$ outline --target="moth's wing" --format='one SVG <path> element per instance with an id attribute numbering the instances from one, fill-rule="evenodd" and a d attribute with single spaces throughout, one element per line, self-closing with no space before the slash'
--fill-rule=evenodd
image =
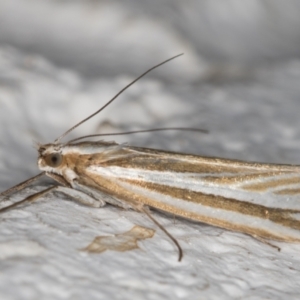
<path id="1" fill-rule="evenodd" d="M 130 147 L 124 147 L 123 154 L 115 158 L 109 159 L 98 165 L 90 165 L 88 172 L 93 175 L 100 175 L 115 181 L 124 182 L 141 185 L 150 189 L 167 190 L 171 188 L 179 194 L 180 190 L 194 192 L 199 192 L 208 195 L 217 195 L 232 198 L 236 198 L 240 200 L 276 208 L 300 209 L 300 166 L 272 164 L 252 163 L 241 161 L 191 155 L 142 148 Z"/>
<path id="2" fill-rule="evenodd" d="M 125 203 L 136 205 L 140 203 L 160 210 L 187 218 L 265 238 L 290 241 L 300 241 L 300 170 L 299 166 L 248 163 L 240 161 L 195 156 L 140 148 L 128 148 L 124 156 L 110 159 L 99 165 L 93 165 L 88 168 L 87 173 L 94 178 L 98 176 L 97 183 L 101 190 Z"/>

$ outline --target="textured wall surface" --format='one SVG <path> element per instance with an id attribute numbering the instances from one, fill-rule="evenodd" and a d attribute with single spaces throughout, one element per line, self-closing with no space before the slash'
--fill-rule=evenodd
<path id="1" fill-rule="evenodd" d="M 299 1 L 263 1 L 176 1 L 172 0 L 148 1 L 135 0 L 121 1 L 32 1 L 0 0 L 0 188 L 3 190 L 37 173 L 35 142 L 47 143 L 52 141 L 70 127 L 100 107 L 132 79 L 153 65 L 175 54 L 185 52 L 184 56 L 153 72 L 136 84 L 98 116 L 72 133 L 70 137 L 94 133 L 176 126 L 208 128 L 209 134 L 174 132 L 143 134 L 107 139 L 135 145 L 197 154 L 275 163 L 300 164 L 300 118 Z M 145 215 L 108 206 L 100 209 L 84 207 L 58 194 L 51 194 L 30 205 L 24 206 L 0 215 L 0 299 L 249 299 L 265 299 L 298 298 L 300 290 L 300 245 L 275 243 L 282 248 L 280 252 L 248 236 L 154 212 L 155 216 L 178 240 L 184 251 L 183 262 L 177 262 L 177 250 L 167 237 Z M 91 254 L 81 251 L 97 236 L 114 235 L 130 230 L 135 224 L 155 229 L 155 237 L 139 242 L 139 249 L 126 252 L 109 251 L 99 254 Z M 51 183 L 46 181 L 34 185 L 12 196 L 11 201 L 19 200 Z"/>

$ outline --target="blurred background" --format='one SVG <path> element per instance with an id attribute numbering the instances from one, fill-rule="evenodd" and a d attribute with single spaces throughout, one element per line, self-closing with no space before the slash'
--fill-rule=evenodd
<path id="1" fill-rule="evenodd" d="M 204 128 L 209 130 L 209 134 L 175 132 L 153 133 L 107 138 L 122 143 L 204 155 L 265 162 L 300 164 L 300 120 L 299 116 L 300 74 L 300 2 L 296 0 L 85 0 L 0 0 L 0 188 L 3 190 L 38 173 L 36 165 L 36 142 L 49 143 L 73 125 L 98 109 L 133 79 L 154 65 L 179 53 L 185 55 L 152 72 L 128 90 L 102 113 L 70 134 L 65 140 L 87 134 L 177 126 Z M 145 247 L 145 251 L 136 251 L 116 256 L 113 251 L 96 257 L 78 255 L 79 250 L 103 229 L 103 234 L 121 232 L 136 222 L 145 223 L 143 216 L 133 212 L 126 212 L 110 207 L 105 211 L 93 211 L 68 201 L 61 201 L 56 194 L 52 199 L 8 215 L 1 224 L 0 247 L 0 264 L 4 261 L 5 271 L 0 273 L 0 299 L 85 299 L 111 299 L 122 291 L 125 299 L 146 299 L 194 299 L 201 292 L 202 299 L 256 299 L 281 299 L 287 296 L 297 299 L 299 295 L 298 249 L 273 253 L 266 245 L 247 237 L 219 229 L 156 215 L 163 224 L 170 229 L 183 245 L 186 260 L 179 266 L 173 256 L 174 250 L 159 232 Z M 22 199 L 27 195 L 26 191 L 16 196 Z"/>
<path id="2" fill-rule="evenodd" d="M 192 83 L 212 75 L 221 76 L 223 72 L 229 77 L 230 72 L 247 71 L 272 63 L 299 57 L 300 30 L 300 22 L 299 16 L 300 6 L 299 1 L 293 0 L 284 3 L 278 0 L 268 0 L 260 1 L 246 0 L 242 2 L 235 0 L 204 0 L 192 1 L 162 0 L 156 1 L 138 0 L 106 1 L 100 0 L 46 1 L 32 0 L 28 1 L 12 0 L 0 0 L 0 44 L 13 46 L 27 53 L 33 53 L 41 55 L 57 66 L 69 68 L 87 77 L 114 76 L 124 73 L 135 76 L 155 62 L 163 60 L 167 57 L 182 52 L 186 55 L 174 66 L 170 65 L 161 69 L 156 75 L 170 81 L 175 79 Z M 182 72 L 170 72 L 170 69 L 180 69 Z"/>
<path id="3" fill-rule="evenodd" d="M 0 0 L 0 43 L 13 46 L 25 52 L 39 54 L 58 66 L 72 69 L 87 77 L 104 76 L 115 76 L 121 73 L 131 74 L 135 76 L 155 62 L 181 52 L 185 52 L 185 57 L 178 62 L 181 72 L 170 72 L 166 66 L 156 74 L 167 80 L 179 79 L 188 82 L 196 82 L 211 75 L 234 70 L 250 70 L 263 65 L 298 57 L 299 51 L 300 35 L 299 31 L 300 23 L 299 15 L 300 7 L 299 1 L 293 0 L 284 3 L 278 0 L 255 1 L 251 0 L 240 1 L 236 0 L 202 0 L 194 1 L 156 0 L 150 1 L 144 0 L 106 1 L 100 0 L 46 1 L 32 0 L 28 1 L 12 0 Z M 171 64 L 168 68 L 176 68 Z"/>

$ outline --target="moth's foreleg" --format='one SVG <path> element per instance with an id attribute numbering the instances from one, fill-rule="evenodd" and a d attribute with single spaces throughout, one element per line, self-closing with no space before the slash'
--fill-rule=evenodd
<path id="1" fill-rule="evenodd" d="M 82 192 L 75 190 L 71 188 L 60 186 L 52 186 L 42 191 L 41 191 L 29 196 L 22 200 L 7 206 L 0 209 L 0 213 L 2 213 L 21 205 L 24 203 L 28 202 L 32 202 L 45 195 L 49 193 L 50 192 L 56 191 L 64 194 L 70 197 L 80 203 L 85 205 L 98 208 L 99 207 L 103 206 L 103 204 L 97 200 Z"/>
<path id="2" fill-rule="evenodd" d="M 51 186 L 51 187 L 44 190 L 40 192 L 34 193 L 36 194 L 31 195 L 20 201 L 19 201 L 7 206 L 0 209 L 0 213 L 2 213 L 18 206 L 24 203 L 28 202 L 32 202 L 36 200 L 41 197 L 50 192 L 56 188 L 58 187 L 56 186 Z"/>
<path id="3" fill-rule="evenodd" d="M 46 172 L 46 175 L 62 185 L 63 186 L 71 188 L 71 185 L 64 179 L 65 178 L 61 176 L 54 173 Z"/>
<path id="4" fill-rule="evenodd" d="M 79 180 L 75 179 L 72 183 L 73 188 L 91 196 L 92 197 L 98 200 L 105 205 L 105 203 L 107 203 L 127 210 L 130 209 L 135 209 L 134 205 L 130 202 L 123 200 L 125 199 L 118 198 L 112 195 L 108 192 L 101 191 L 100 187 L 97 189 L 93 187 L 87 182 L 80 182 Z"/>
<path id="5" fill-rule="evenodd" d="M 106 204 L 104 201 L 96 199 L 85 193 L 73 188 L 70 188 L 61 186 L 57 186 L 56 190 L 54 191 L 62 193 L 70 197 L 74 200 L 84 205 L 97 208 L 102 207 Z"/>
<path id="6" fill-rule="evenodd" d="M 63 186 L 57 186 L 56 191 L 64 194 L 70 197 L 74 200 L 84 205 L 93 207 L 97 208 L 105 206 L 106 202 L 101 199 L 99 199 L 95 197 L 91 194 L 86 192 L 86 191 L 81 189 L 81 188 L 77 183 L 76 179 L 72 181 L 72 185 L 68 182 L 61 176 L 54 173 L 47 172 L 46 175 L 58 182 Z"/>

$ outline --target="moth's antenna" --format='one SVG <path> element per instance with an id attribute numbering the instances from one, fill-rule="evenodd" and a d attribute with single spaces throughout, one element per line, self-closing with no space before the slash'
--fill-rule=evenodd
<path id="1" fill-rule="evenodd" d="M 67 142 L 67 144 L 70 144 L 83 139 L 96 137 L 109 136 L 117 136 L 133 134 L 140 133 L 152 132 L 163 131 L 191 131 L 204 133 L 208 133 L 208 130 L 198 128 L 178 127 L 167 127 L 163 128 L 156 128 L 143 130 L 139 130 L 123 132 L 112 133 L 96 134 L 88 135 L 73 139 Z"/>
<path id="2" fill-rule="evenodd" d="M 150 72 L 154 69 L 178 57 L 183 55 L 183 53 L 181 53 L 162 62 L 149 69 L 130 83 L 127 85 L 122 89 L 110 100 L 107 103 L 94 113 L 89 116 L 78 123 L 72 127 L 54 141 L 54 143 L 57 143 L 64 137 L 76 128 L 99 113 L 110 104 L 121 94 L 128 88 L 144 76 Z"/>

